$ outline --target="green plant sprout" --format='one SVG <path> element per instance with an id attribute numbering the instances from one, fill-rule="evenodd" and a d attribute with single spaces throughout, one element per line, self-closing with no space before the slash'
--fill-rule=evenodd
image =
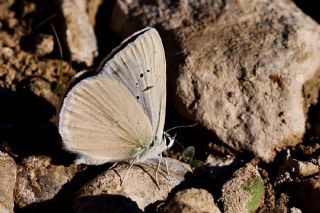
<path id="1" fill-rule="evenodd" d="M 182 151 L 180 158 L 181 161 L 188 163 L 191 167 L 192 168 L 198 168 L 202 166 L 203 166 L 204 163 L 202 161 L 195 158 L 195 148 L 194 146 L 190 146 L 186 148 Z"/>
<path id="2" fill-rule="evenodd" d="M 56 95 L 60 90 L 60 88 L 63 75 L 63 63 L 62 65 L 63 53 L 61 43 L 57 33 L 53 25 L 51 23 L 51 26 L 53 30 L 55 37 L 56 38 L 59 49 L 60 58 L 59 65 L 58 74 L 58 78 L 56 86 L 53 91 Z"/>
<path id="3" fill-rule="evenodd" d="M 262 181 L 258 179 L 251 179 L 241 185 L 241 188 L 249 193 L 251 198 L 249 202 L 247 203 L 246 207 L 249 213 L 250 212 L 255 212 L 260 205 L 264 195 L 264 185 Z"/>

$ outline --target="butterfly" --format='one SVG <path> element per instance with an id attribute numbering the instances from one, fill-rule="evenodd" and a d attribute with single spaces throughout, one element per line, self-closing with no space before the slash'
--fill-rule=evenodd
<path id="1" fill-rule="evenodd" d="M 156 29 L 149 27 L 135 33 L 125 40 L 109 54 L 98 69 L 92 72 L 85 72 L 75 76 L 63 100 L 59 115 L 59 132 L 65 149 L 78 155 L 76 162 L 91 165 L 98 165 L 111 162 L 115 163 L 125 161 L 131 163 L 124 177 L 134 163 L 143 162 L 149 159 L 155 159 L 159 161 L 156 173 L 156 179 L 161 160 L 167 164 L 166 159 L 162 157 L 162 152 L 170 148 L 175 140 L 163 131 L 164 127 L 166 103 L 166 62 L 163 44 Z M 167 173 L 169 174 L 167 165 Z"/>

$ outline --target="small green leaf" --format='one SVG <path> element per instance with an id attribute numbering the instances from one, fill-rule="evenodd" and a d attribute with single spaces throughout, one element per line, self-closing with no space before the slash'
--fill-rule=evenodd
<path id="1" fill-rule="evenodd" d="M 258 179 L 252 179 L 242 184 L 242 186 L 241 187 L 250 194 L 251 198 L 251 200 L 247 203 L 246 207 L 249 213 L 250 212 L 255 212 L 256 210 L 260 205 L 263 199 L 264 193 L 265 192 L 264 185 L 262 181 Z"/>
<path id="2" fill-rule="evenodd" d="M 189 163 L 190 162 L 194 159 L 195 153 L 195 148 L 192 146 L 190 146 L 188 147 L 182 151 L 180 158 L 182 160 L 185 162 Z"/>

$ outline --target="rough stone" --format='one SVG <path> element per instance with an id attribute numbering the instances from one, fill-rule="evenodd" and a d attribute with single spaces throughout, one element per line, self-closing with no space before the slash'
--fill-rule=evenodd
<path id="1" fill-rule="evenodd" d="M 57 194 L 64 184 L 71 180 L 75 173 L 79 171 L 79 166 L 73 165 L 67 167 L 60 165 L 55 165 L 51 164 L 51 158 L 44 156 L 31 156 L 26 159 L 24 159 L 21 165 L 18 165 L 17 180 L 15 188 L 15 203 L 20 207 L 24 207 L 30 204 L 38 202 L 50 200 Z"/>
<path id="2" fill-rule="evenodd" d="M 234 156 L 227 156 L 224 158 L 220 158 L 211 154 L 209 154 L 205 162 L 206 165 L 209 165 L 213 167 L 221 167 L 228 166 L 234 163 L 236 159 L 235 158 Z"/>
<path id="3" fill-rule="evenodd" d="M 237 170 L 231 179 L 224 184 L 222 190 L 222 197 L 224 212 L 230 213 L 234 213 L 236 212 L 241 213 L 254 212 L 263 204 L 264 198 L 264 184 L 262 179 L 259 173 L 255 167 L 250 164 L 246 164 L 246 166 Z"/>
<path id="4" fill-rule="evenodd" d="M 39 57 L 44 56 L 52 52 L 54 48 L 54 39 L 52 35 L 42 34 L 40 34 L 36 39 L 35 48 L 35 52 Z"/>
<path id="5" fill-rule="evenodd" d="M 9 47 L 3 47 L 2 50 L 2 55 L 5 60 L 9 60 L 13 55 L 13 50 Z"/>
<path id="6" fill-rule="evenodd" d="M 53 93 L 50 82 L 42 78 L 31 78 L 28 85 L 28 89 L 38 96 L 42 97 L 49 102 L 54 106 L 57 106 L 59 102 L 59 98 Z"/>
<path id="7" fill-rule="evenodd" d="M 119 164 L 113 169 L 106 170 L 106 171 L 91 181 L 87 183 L 84 187 L 79 190 L 77 198 L 75 202 L 75 209 L 79 212 L 87 212 L 89 209 L 96 213 L 100 209 L 111 212 L 116 212 L 120 209 L 130 209 L 138 212 L 150 204 L 166 199 L 170 191 L 177 185 L 184 180 L 184 175 L 191 170 L 190 166 L 186 164 L 176 160 L 168 158 L 168 163 L 170 175 L 170 181 L 168 178 L 164 164 L 161 166 L 158 176 L 159 176 L 158 187 L 155 181 L 156 162 L 148 161 L 144 164 L 133 165 L 127 174 L 127 175 L 121 186 L 121 180 L 128 168 L 128 164 Z"/>
<path id="8" fill-rule="evenodd" d="M 290 209 L 290 213 L 302 213 L 302 212 L 299 208 L 293 207 L 291 208 Z"/>
<path id="9" fill-rule="evenodd" d="M 88 66 L 93 64 L 94 57 L 98 55 L 97 43 L 93 27 L 90 23 L 88 15 L 86 12 L 86 1 L 82 0 L 72 0 L 70 1 L 58 1 L 61 3 L 60 8 L 65 20 L 66 30 L 65 35 L 66 33 L 66 39 L 67 43 L 70 53 L 71 59 L 79 63 L 84 63 Z"/>
<path id="10" fill-rule="evenodd" d="M 291 160 L 292 169 L 301 177 L 305 177 L 313 175 L 320 173 L 320 166 L 314 164 L 310 162 L 303 161 L 299 161 L 294 159 Z"/>
<path id="11" fill-rule="evenodd" d="M 243 151 L 248 150 L 268 162 L 272 161 L 277 150 L 290 146 L 294 146 L 300 142 L 305 132 L 306 114 L 306 108 L 309 104 L 303 96 L 307 91 L 302 92 L 303 85 L 320 71 L 320 29 L 319 25 L 297 8 L 293 2 L 285 0 L 244 0 L 210 1 L 182 0 L 174 2 L 164 0 L 160 1 L 149 2 L 134 0 L 117 0 L 113 12 L 112 28 L 121 35 L 126 36 L 141 27 L 155 25 L 160 29 L 167 55 L 169 82 L 172 87 L 176 106 L 182 115 L 198 122 L 213 132 L 225 143 L 237 150 Z M 317 92 L 320 84 L 314 84 Z"/>
<path id="12" fill-rule="evenodd" d="M 282 165 L 279 169 L 276 180 L 276 184 L 278 184 L 290 182 L 314 175 L 320 173 L 320 166 L 308 161 L 299 161 L 299 160 L 288 157 L 289 158 L 285 159 Z"/>
<path id="13" fill-rule="evenodd" d="M 16 165 L 13 159 L 8 155 L 0 151 L 0 203 L 0 212 L 7 213 L 13 213 L 14 203 L 14 197 L 13 195 L 16 178 L 16 169 L 17 171 Z"/>
<path id="14" fill-rule="evenodd" d="M 96 23 L 96 16 L 98 12 L 98 10 L 100 6 L 103 2 L 102 0 L 89 0 L 91 1 L 86 1 L 86 8 L 89 19 L 89 23 L 94 27 Z"/>
<path id="15" fill-rule="evenodd" d="M 179 192 L 175 194 L 175 195 L 169 202 L 165 212 L 180 213 L 214 213 L 220 213 L 219 209 L 216 205 L 214 201 L 213 196 L 207 191 L 203 189 L 190 188 L 192 189 L 187 189 Z"/>
<path id="16" fill-rule="evenodd" d="M 41 79 L 48 83 L 49 87 L 54 88 L 58 81 L 60 76 L 63 76 L 63 80 L 71 78 L 75 74 L 75 70 L 73 70 L 69 63 L 64 61 L 56 60 L 34 57 L 34 53 L 32 54 L 24 51 L 20 49 L 19 40 L 21 39 L 15 34 L 11 35 L 4 31 L 5 32 L 0 31 L 0 49 L 3 51 L 0 51 L 0 87 L 12 90 L 14 91 L 17 90 L 17 85 L 24 85 L 30 80 L 34 83 L 35 79 Z M 61 87 L 64 86 L 63 82 L 60 82 Z M 52 100 L 51 98 L 50 102 L 53 103 Z M 24 82 L 23 84 L 19 83 Z M 63 89 L 62 87 L 61 92 Z M 47 98 L 48 96 L 44 97 Z"/>

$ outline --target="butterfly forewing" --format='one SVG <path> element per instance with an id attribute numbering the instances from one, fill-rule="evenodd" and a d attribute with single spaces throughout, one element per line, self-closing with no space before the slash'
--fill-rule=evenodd
<path id="1" fill-rule="evenodd" d="M 162 136 L 165 117 L 166 85 L 166 66 L 164 50 L 161 39 L 157 31 L 151 28 L 151 29 L 138 36 L 135 41 L 129 44 L 121 51 L 116 54 L 102 69 L 101 75 L 106 75 L 124 84 L 135 98 L 149 118 L 152 126 L 154 138 L 160 141 Z"/>

